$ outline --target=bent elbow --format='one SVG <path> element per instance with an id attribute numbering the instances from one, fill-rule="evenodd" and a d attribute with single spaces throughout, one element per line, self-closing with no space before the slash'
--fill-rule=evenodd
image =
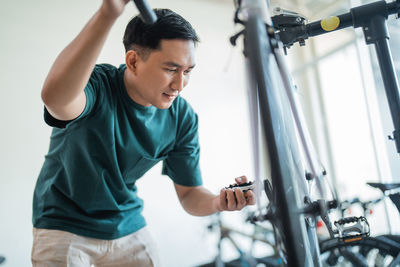
<path id="1" fill-rule="evenodd" d="M 48 104 L 50 101 L 49 92 L 48 94 L 48 89 L 45 87 L 43 87 L 41 93 L 41 98 L 44 104 L 47 105 L 48 105 Z"/>
<path id="2" fill-rule="evenodd" d="M 50 86 L 45 84 L 42 88 L 41 94 L 41 98 L 45 106 L 50 107 L 59 106 L 60 104 L 60 98 L 62 94 L 58 91 L 54 89 L 56 88 L 54 86 Z"/>

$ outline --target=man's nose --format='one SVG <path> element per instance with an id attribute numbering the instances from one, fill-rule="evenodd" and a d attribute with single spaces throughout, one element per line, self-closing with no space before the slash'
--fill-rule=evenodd
<path id="1" fill-rule="evenodd" d="M 177 75 L 175 76 L 173 81 L 171 85 L 171 88 L 180 92 L 181 91 L 182 91 L 186 84 L 186 79 L 183 73 L 177 73 Z"/>

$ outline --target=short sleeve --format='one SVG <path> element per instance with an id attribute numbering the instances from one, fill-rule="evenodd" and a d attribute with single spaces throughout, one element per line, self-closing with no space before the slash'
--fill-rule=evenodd
<path id="1" fill-rule="evenodd" d="M 98 71 L 96 67 L 91 75 L 89 81 L 84 89 L 86 97 L 86 104 L 84 109 L 82 113 L 76 118 L 72 120 L 68 120 L 66 121 L 57 119 L 52 116 L 44 106 L 44 120 L 49 126 L 59 128 L 66 128 L 67 125 L 84 117 L 92 111 L 96 101 L 100 81 L 98 77 Z"/>
<path id="2" fill-rule="evenodd" d="M 179 127 L 175 145 L 173 150 L 168 153 L 168 157 L 164 160 L 162 174 L 167 175 L 177 184 L 185 186 L 197 186 L 202 184 L 201 172 L 200 170 L 199 161 L 200 149 L 198 135 L 198 117 L 190 107 L 184 112 L 181 126 Z"/>

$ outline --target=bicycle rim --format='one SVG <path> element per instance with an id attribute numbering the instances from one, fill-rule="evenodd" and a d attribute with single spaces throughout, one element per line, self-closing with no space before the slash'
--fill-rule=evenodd
<path id="1" fill-rule="evenodd" d="M 355 242 L 346 243 L 338 241 L 338 239 L 332 239 L 326 240 L 320 243 L 321 256 L 322 266 L 338 266 L 343 267 L 358 266 L 362 266 L 361 264 L 368 266 L 385 267 L 389 265 L 400 252 L 400 245 L 397 243 L 386 239 L 369 237 Z M 352 260 L 355 257 L 361 262 L 357 264 Z"/>

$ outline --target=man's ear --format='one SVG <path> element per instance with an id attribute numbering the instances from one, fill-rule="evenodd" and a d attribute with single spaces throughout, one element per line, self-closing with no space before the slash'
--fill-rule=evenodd
<path id="1" fill-rule="evenodd" d="M 136 52 L 138 51 L 130 50 L 126 53 L 125 61 L 127 69 L 129 69 L 132 73 L 136 74 L 137 72 L 137 64 L 139 60 L 139 54 Z"/>

